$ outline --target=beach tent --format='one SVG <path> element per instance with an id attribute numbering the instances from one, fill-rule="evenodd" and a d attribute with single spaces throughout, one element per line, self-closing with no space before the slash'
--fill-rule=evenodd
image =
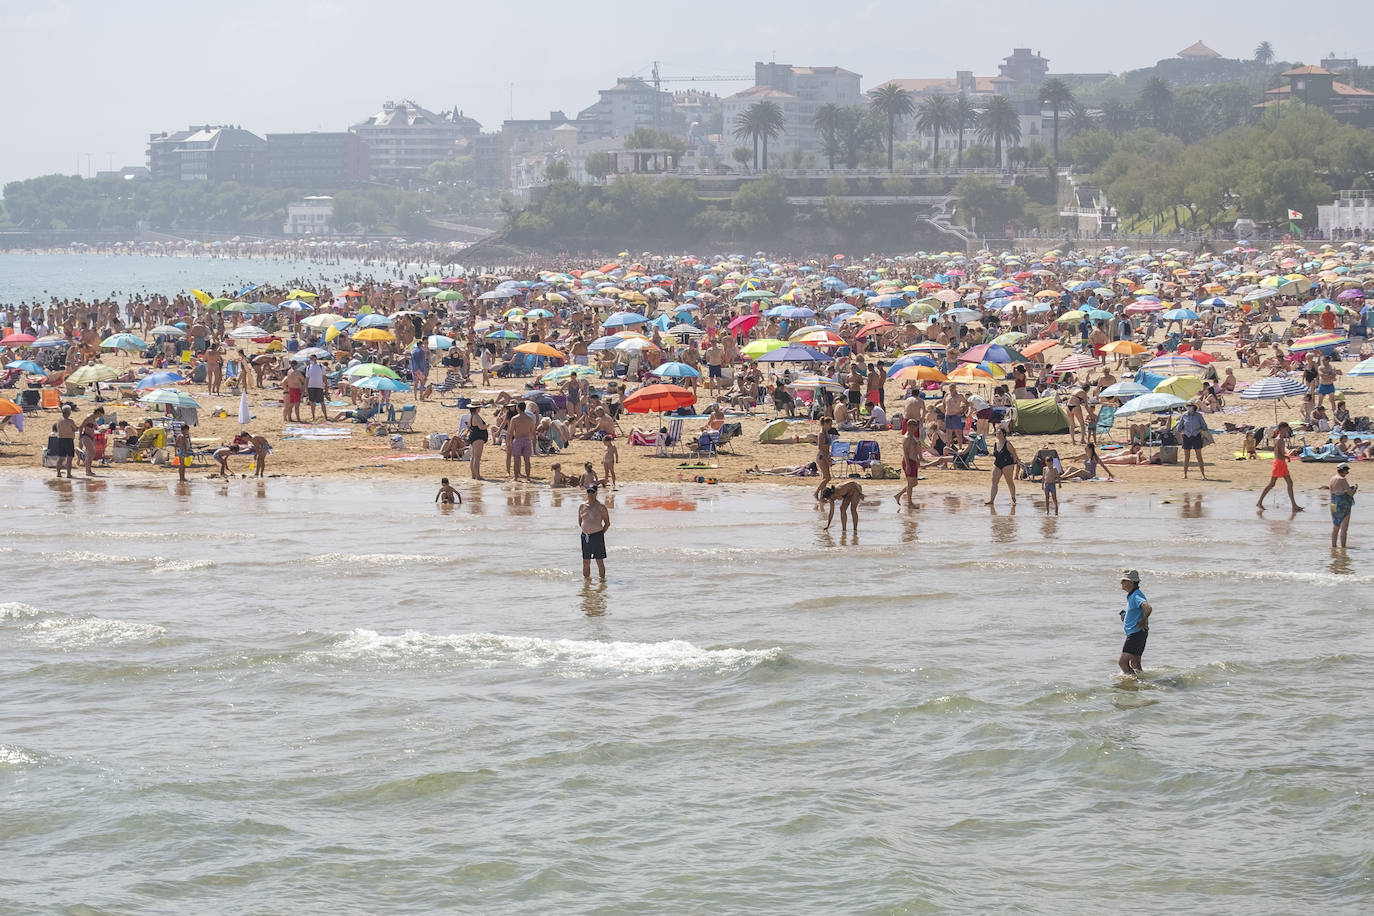
<path id="1" fill-rule="evenodd" d="M 1012 433 L 1025 434 L 1054 434 L 1067 432 L 1069 428 L 1067 413 L 1052 396 L 1043 398 L 1019 400 L 1015 401 L 1016 413 L 1012 428 Z"/>

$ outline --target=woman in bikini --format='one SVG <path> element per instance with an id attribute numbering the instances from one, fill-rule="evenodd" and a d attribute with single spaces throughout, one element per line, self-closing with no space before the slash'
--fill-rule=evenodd
<path id="1" fill-rule="evenodd" d="M 1000 427 L 996 431 L 995 445 L 993 453 L 994 468 L 992 472 L 991 493 L 985 505 L 993 505 L 1000 485 L 1004 479 L 1010 492 L 1012 506 L 1016 504 L 1015 470 L 1020 463 L 1015 448 L 1008 442 L 1006 430 Z"/>

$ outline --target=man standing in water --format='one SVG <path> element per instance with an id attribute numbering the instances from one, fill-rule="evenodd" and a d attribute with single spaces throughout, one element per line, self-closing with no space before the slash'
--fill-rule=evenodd
<path id="1" fill-rule="evenodd" d="M 1331 547 L 1345 549 L 1347 545 L 1348 530 L 1354 502 L 1354 497 L 1359 485 L 1350 483 L 1348 479 L 1350 464 L 1343 462 L 1336 467 L 1337 472 L 1329 482 L 1330 500 L 1330 509 L 1333 525 L 1331 537 Z"/>
<path id="2" fill-rule="evenodd" d="M 586 490 L 586 502 L 579 507 L 578 518 L 581 534 L 581 545 L 584 578 L 590 578 L 590 561 L 596 559 L 599 578 L 605 579 L 605 563 L 606 551 L 604 533 L 611 526 L 608 508 L 597 500 L 597 486 L 588 486 Z"/>
<path id="3" fill-rule="evenodd" d="M 1122 589 L 1127 592 L 1127 607 L 1120 612 L 1126 637 L 1118 663 L 1122 672 L 1137 677 L 1142 671 L 1141 660 L 1148 636 L 1148 619 L 1153 609 L 1140 587 L 1140 575 L 1138 570 L 1124 570 L 1120 580 Z"/>

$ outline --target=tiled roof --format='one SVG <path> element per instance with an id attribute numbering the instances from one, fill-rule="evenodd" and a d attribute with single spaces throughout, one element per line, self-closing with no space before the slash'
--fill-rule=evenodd
<path id="1" fill-rule="evenodd" d="M 1220 54 L 1207 46 L 1200 40 L 1188 47 L 1178 52 L 1177 56 L 1181 58 L 1221 58 Z"/>

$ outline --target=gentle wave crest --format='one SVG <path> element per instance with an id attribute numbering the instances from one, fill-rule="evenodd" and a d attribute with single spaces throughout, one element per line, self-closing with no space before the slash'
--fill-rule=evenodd
<path id="1" fill-rule="evenodd" d="M 21 602 L 0 603 L 0 620 L 15 620 L 46 615 L 46 611 Z"/>
<path id="2" fill-rule="evenodd" d="M 734 672 L 779 658 L 780 648 L 753 650 L 727 648 L 704 649 L 682 640 L 647 643 L 536 638 L 485 633 L 438 636 L 414 631 L 385 636 L 371 630 L 357 629 L 342 637 L 329 654 L 342 657 L 364 657 L 413 662 L 449 654 L 466 663 L 487 667 L 506 664 L 531 668 L 553 667 L 570 674 L 653 674 L 680 671 Z"/>
<path id="3" fill-rule="evenodd" d="M 39 763 L 41 759 L 39 755 L 18 745 L 0 744 L 0 766 L 25 766 Z"/>
<path id="4" fill-rule="evenodd" d="M 116 645 L 150 640 L 164 635 L 166 631 L 162 626 L 91 616 L 78 617 L 64 617 L 42 620 L 24 627 L 22 633 L 32 641 L 55 648 L 78 648 L 97 645 Z"/>
<path id="5" fill-rule="evenodd" d="M 453 565 L 472 562 L 468 559 L 457 555 L 447 556 L 424 554 L 399 554 L 379 553 L 363 554 L 329 553 L 310 557 L 306 562 L 321 566 L 343 566 L 363 568 L 378 565 L 418 564 L 425 565 Z"/>

